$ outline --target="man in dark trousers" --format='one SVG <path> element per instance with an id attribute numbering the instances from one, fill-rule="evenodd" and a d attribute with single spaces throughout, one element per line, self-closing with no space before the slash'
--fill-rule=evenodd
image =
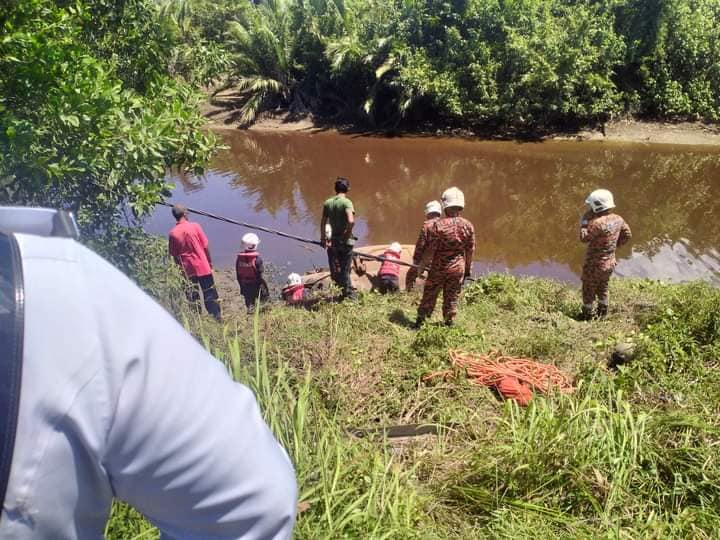
<path id="1" fill-rule="evenodd" d="M 208 246 L 208 240 L 203 230 L 199 224 L 187 220 L 188 209 L 183 205 L 177 203 L 172 209 L 172 213 L 177 222 L 175 226 L 169 233 L 169 253 L 181 268 L 190 282 L 187 295 L 190 302 L 197 305 L 199 298 L 197 287 L 199 283 L 203 295 L 205 306 L 209 314 L 219 321 L 221 320 L 221 310 L 212 272 L 212 264 Z"/>
<path id="2" fill-rule="evenodd" d="M 327 248 L 328 258 L 332 280 L 343 290 L 343 298 L 355 298 L 355 293 L 351 283 L 352 250 L 356 239 L 352 233 L 355 221 L 354 217 L 355 213 L 353 203 L 347 196 L 350 186 L 349 179 L 338 177 L 335 183 L 335 196 L 326 200 L 324 204 L 321 225 L 321 243 Z M 330 238 L 327 237 L 326 225 L 330 224 Z"/>

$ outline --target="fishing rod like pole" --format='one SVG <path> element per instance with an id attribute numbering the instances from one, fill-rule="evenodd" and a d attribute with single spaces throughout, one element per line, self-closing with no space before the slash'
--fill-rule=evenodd
<path id="1" fill-rule="evenodd" d="M 320 241 L 310 239 L 290 234 L 280 231 L 257 225 L 247 223 L 208 212 L 187 207 L 187 211 L 191 213 L 204 216 L 213 219 L 235 225 L 247 228 L 261 231 L 267 233 L 318 246 L 325 247 Z M 417 265 L 399 260 L 368 254 L 353 250 L 352 254 L 360 258 L 365 259 L 376 260 L 382 262 L 388 261 L 397 264 L 414 268 L 418 268 Z M 157 204 L 172 208 L 175 205 L 165 202 L 160 202 Z"/>

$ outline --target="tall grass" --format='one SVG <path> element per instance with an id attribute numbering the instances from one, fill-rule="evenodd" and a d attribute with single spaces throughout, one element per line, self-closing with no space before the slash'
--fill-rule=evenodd
<path id="1" fill-rule="evenodd" d="M 698 534 L 697 520 L 720 522 L 720 429 L 697 417 L 672 415 L 657 411 L 653 413 L 637 411 L 618 389 L 592 384 L 579 388 L 576 396 L 555 396 L 551 399 L 536 399 L 524 411 L 509 402 L 493 438 L 494 444 L 483 444 L 483 453 L 472 460 L 451 488 L 452 496 L 469 511 L 483 515 L 491 528 L 506 520 L 529 524 L 535 519 L 568 534 L 589 534 L 593 531 L 627 530 L 638 534 L 648 526 L 674 534 Z"/>
<path id="2" fill-rule="evenodd" d="M 267 421 L 295 464 L 301 496 L 295 538 L 716 538 L 720 523 L 720 396 L 717 361 L 719 291 L 702 285 L 674 286 L 624 280 L 613 281 L 613 310 L 607 320 L 582 323 L 573 318 L 581 305 L 578 290 L 549 281 L 492 274 L 466 289 L 456 329 L 430 323 L 418 332 L 406 328 L 397 313 L 413 311 L 416 295 L 366 296 L 351 305 L 328 304 L 311 311 L 275 307 L 253 318 L 229 316 L 224 326 L 186 309 L 177 315 L 187 327 L 226 367 L 235 379 L 253 388 Z M 538 397 L 526 410 L 500 401 L 487 389 L 459 379 L 423 384 L 420 377 L 429 371 L 448 367 L 448 348 L 484 352 L 495 349 L 512 354 L 526 354 L 555 364 L 575 378 L 577 391 L 569 396 Z M 400 441 L 353 438 L 345 427 L 364 427 L 435 421 L 453 426 L 444 436 Z M 126 507 L 117 506 L 108 538 L 151 538 L 157 533 Z M 603 366 L 618 339 L 637 342 L 636 358 L 615 374 Z"/>
<path id="3" fill-rule="evenodd" d="M 252 362 L 247 361 L 243 342 L 226 329 L 224 343 L 213 343 L 210 335 L 201 331 L 200 337 L 224 362 L 235 379 L 249 386 L 255 394 L 266 421 L 283 447 L 287 450 L 295 466 L 299 487 L 300 511 L 294 538 L 411 538 L 420 536 L 417 525 L 422 515 L 419 497 L 410 480 L 410 471 L 402 470 L 391 453 L 380 445 L 354 438 L 344 430 L 341 421 L 321 404 L 313 383 L 313 373 L 309 366 L 304 372 L 294 370 L 280 357 L 273 358 L 261 333 L 260 315 L 256 312 L 253 327 L 254 357 Z"/>

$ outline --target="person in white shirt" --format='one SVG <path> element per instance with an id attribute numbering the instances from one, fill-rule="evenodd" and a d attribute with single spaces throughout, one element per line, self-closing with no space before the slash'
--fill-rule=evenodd
<path id="1" fill-rule="evenodd" d="M 294 525 L 297 491 L 293 466 L 264 421 L 251 390 L 231 380 L 224 366 L 203 349 L 168 313 L 107 262 L 72 239 L 13 234 L 22 257 L 22 277 L 24 284 L 24 324 L 22 382 L 14 450 L 0 522 L 1 539 L 101 539 L 114 497 L 131 504 L 171 539 L 289 539 Z"/>

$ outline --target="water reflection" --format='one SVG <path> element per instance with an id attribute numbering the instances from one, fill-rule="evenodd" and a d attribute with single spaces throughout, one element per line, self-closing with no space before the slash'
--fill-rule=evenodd
<path id="1" fill-rule="evenodd" d="M 360 221 L 358 229 L 362 244 L 379 244 L 395 241 L 414 243 L 426 200 L 437 198 L 444 188 L 455 184 L 466 192 L 466 216 L 474 222 L 477 232 L 476 271 L 509 271 L 576 281 L 582 264 L 583 246 L 577 241 L 577 226 L 585 194 L 600 186 L 612 189 L 619 204 L 618 210 L 632 226 L 634 236 L 631 246 L 620 251 L 619 274 L 679 280 L 700 278 L 720 281 L 720 257 L 717 250 L 720 229 L 720 151 L 706 147 L 632 145 L 562 142 L 527 144 L 420 138 L 355 137 L 324 133 L 314 135 L 240 132 L 225 136 L 229 149 L 216 158 L 213 171 L 203 178 L 174 177 L 178 186 L 173 198 L 192 206 L 315 238 L 323 201 L 330 195 L 334 176 L 342 175 L 352 179 L 351 193 Z M 308 250 L 292 242 L 263 235 L 263 246 L 267 259 L 302 271 L 325 263 L 321 250 Z M 243 230 L 203 220 L 219 264 L 231 265 Z M 148 230 L 163 233 L 173 224 L 165 208 L 148 223 Z"/>

